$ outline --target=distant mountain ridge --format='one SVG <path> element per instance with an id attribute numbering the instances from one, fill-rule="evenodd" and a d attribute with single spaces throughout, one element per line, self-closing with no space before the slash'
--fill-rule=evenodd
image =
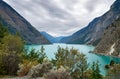
<path id="1" fill-rule="evenodd" d="M 18 32 L 21 36 L 27 43 L 28 44 L 50 44 L 50 42 L 42 35 L 26 20 L 19 14 L 11 7 L 6 3 L 4 1 L 0 0 L 0 21 L 3 25 L 7 27 L 10 32 L 10 33 L 15 34 Z"/>
<path id="2" fill-rule="evenodd" d="M 42 31 L 43 32 L 39 32 L 44 36 L 52 43 L 57 43 L 58 41 L 52 36 L 46 32 Z"/>
<path id="3" fill-rule="evenodd" d="M 88 26 L 78 31 L 72 35 L 64 38 L 60 40 L 62 41 L 61 42 L 65 43 L 80 44 L 88 44 L 97 45 L 101 39 L 101 37 L 102 37 L 104 33 L 103 33 L 106 28 L 117 19 L 120 15 L 120 0 L 116 0 L 111 7 L 110 10 L 103 15 L 94 19 L 93 21 L 88 24 Z"/>
<path id="4" fill-rule="evenodd" d="M 42 31 L 43 32 L 39 32 L 44 36 L 52 43 L 60 43 L 60 40 L 64 37 L 62 36 L 58 37 L 54 37 L 46 32 Z"/>
<path id="5" fill-rule="evenodd" d="M 59 37 L 55 37 L 55 39 L 59 42 L 57 43 L 61 43 L 61 39 L 65 37 L 66 36 L 57 36 Z"/>

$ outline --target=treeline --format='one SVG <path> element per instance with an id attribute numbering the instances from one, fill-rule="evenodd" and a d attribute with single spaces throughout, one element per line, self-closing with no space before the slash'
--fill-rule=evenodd
<path id="1" fill-rule="evenodd" d="M 19 68 L 18 65 L 21 61 L 21 55 L 23 51 L 24 45 L 24 44 L 21 38 L 17 35 L 12 35 L 8 32 L 7 28 L 6 28 L 0 24 L 0 75 L 16 75 L 18 68 Z"/>
<path id="2" fill-rule="evenodd" d="M 100 62 L 93 62 L 93 63 L 89 68 L 89 65 L 87 61 L 87 57 L 82 53 L 81 53 L 76 49 L 72 48 L 70 49 L 66 47 L 66 48 L 57 47 L 59 48 L 55 54 L 55 58 L 51 60 L 48 59 L 43 46 L 40 47 L 42 48 L 38 51 L 37 52 L 34 48 L 30 51 L 24 48 L 25 43 L 24 42 L 20 37 L 19 34 L 13 35 L 10 34 L 7 29 L 0 24 L 0 75 L 5 76 L 3 75 L 16 76 L 26 76 L 34 78 L 39 77 L 43 77 L 46 79 L 119 79 L 120 69 L 120 65 L 118 64 L 112 64 L 112 66 L 109 66 L 109 70 L 107 75 L 104 77 L 100 74 L 99 63 Z"/>

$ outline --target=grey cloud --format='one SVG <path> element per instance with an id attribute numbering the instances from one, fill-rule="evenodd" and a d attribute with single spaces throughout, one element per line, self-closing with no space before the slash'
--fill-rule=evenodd
<path id="1" fill-rule="evenodd" d="M 78 22 L 71 21 L 71 20 L 65 23 L 61 23 L 63 22 L 59 23 L 61 22 L 50 20 L 52 21 L 47 21 L 45 25 L 45 23 L 40 23 L 41 25 L 39 26 L 45 26 L 44 29 L 45 32 L 46 30 L 49 34 L 50 31 L 50 33 L 54 32 L 59 34 L 60 35 L 67 35 L 71 33 L 67 32 L 70 28 L 71 29 L 75 28 L 81 24 L 76 23 Z M 37 28 L 42 29 L 40 27 Z M 74 32 L 73 30 L 72 33 Z M 46 26 L 46 24 L 47 24 L 47 25 Z"/>
<path id="2" fill-rule="evenodd" d="M 65 4 L 67 9 L 72 10 L 74 5 L 75 5 L 80 2 L 78 1 L 80 0 L 60 0 L 64 3 L 62 4 Z"/>
<path id="3" fill-rule="evenodd" d="M 50 0 L 36 0 L 36 3 L 41 6 L 48 11 L 48 12 L 52 17 L 56 17 L 64 19 L 69 17 L 71 15 L 69 13 L 62 9 L 61 8 L 61 7 L 56 5 L 54 1 Z"/>
<path id="4" fill-rule="evenodd" d="M 3 0 L 5 1 L 9 4 L 31 23 L 34 27 L 40 31 L 45 31 L 54 35 L 70 35 L 84 26 L 85 26 L 92 20 L 90 12 L 92 11 L 93 15 L 92 16 L 93 18 L 97 16 L 96 15 L 93 11 L 97 9 L 97 5 L 105 3 L 104 2 L 104 0 L 85 0 L 86 2 L 83 8 L 84 9 L 86 9 L 88 11 L 85 16 L 84 12 L 82 15 L 76 15 L 74 12 L 74 8 L 73 8 L 76 4 L 77 6 L 81 5 L 80 0 Z M 109 0 L 112 1 L 104 4 L 108 5 L 112 5 L 111 4 L 113 0 Z M 62 5 L 57 5 L 56 2 L 58 2 L 60 1 Z M 77 13 L 82 13 L 80 9 L 79 9 Z M 64 8 L 62 7 L 63 5 L 64 7 Z M 77 11 L 76 9 L 75 11 Z"/>
<path id="5" fill-rule="evenodd" d="M 105 1 L 99 0 L 89 0 L 87 1 L 85 6 L 88 11 L 94 11 L 96 9 L 97 5 L 101 4 L 101 3 Z"/>
<path id="6" fill-rule="evenodd" d="M 97 6 L 102 4 L 109 5 L 109 4 L 112 5 L 110 4 L 116 0 L 89 0 L 87 1 L 85 6 L 88 11 L 91 12 L 97 9 Z"/>

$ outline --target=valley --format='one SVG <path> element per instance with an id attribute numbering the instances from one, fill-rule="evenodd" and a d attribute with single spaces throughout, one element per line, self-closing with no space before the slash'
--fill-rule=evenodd
<path id="1" fill-rule="evenodd" d="M 16 8 L 11 4 L 16 4 L 13 2 L 11 0 L 9 5 L 5 0 L 0 0 L 0 78 L 5 79 L 23 78 L 28 79 L 32 78 L 57 79 L 120 79 L 120 0 L 116 0 L 111 6 L 109 10 L 102 15 L 95 18 L 90 22 L 83 28 L 78 30 L 77 31 L 78 27 L 82 27 L 82 22 L 78 24 L 78 17 L 79 9 L 77 13 L 71 12 L 71 10 L 76 8 L 76 7 L 71 8 L 70 5 L 69 10 L 66 4 L 70 4 L 69 1 L 65 4 L 61 2 L 54 0 L 53 2 L 49 1 L 47 3 L 44 1 L 33 2 L 32 0 L 26 0 L 25 3 L 20 3 L 21 8 L 18 6 L 16 7 L 22 10 L 23 6 L 24 6 L 23 13 L 30 14 L 27 17 L 31 18 L 31 14 L 35 17 L 31 19 L 26 19 L 18 13 Z M 85 3 L 88 4 L 89 0 L 84 0 L 87 1 L 83 4 L 87 7 L 85 7 L 85 12 L 87 12 L 86 10 L 91 8 L 90 6 L 86 6 Z M 30 2 L 32 6 L 25 5 L 27 3 L 26 1 Z M 28 20 L 32 21 L 37 24 L 30 24 L 33 22 L 28 22 Z M 57 7 L 61 5 L 63 7 Z M 31 13 L 29 13 L 29 10 L 31 10 Z M 32 14 L 36 10 L 38 11 Z M 50 27 L 52 23 L 52 28 Z M 35 7 L 39 5 L 39 7 Z M 40 11 L 37 10 L 38 8 Z M 78 10 L 78 5 L 77 7 Z M 75 16 L 70 16 L 73 15 Z"/>

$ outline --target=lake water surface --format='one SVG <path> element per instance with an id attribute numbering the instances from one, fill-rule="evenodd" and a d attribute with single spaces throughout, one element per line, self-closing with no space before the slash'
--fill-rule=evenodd
<path id="1" fill-rule="evenodd" d="M 99 61 L 101 74 L 104 75 L 106 74 L 106 71 L 104 67 L 105 65 L 110 63 L 111 60 L 113 60 L 117 62 L 119 62 L 120 60 L 119 58 L 112 57 L 108 56 L 99 55 L 91 53 L 89 53 L 89 51 L 93 51 L 95 47 L 87 45 L 72 44 L 53 44 L 49 45 L 43 45 L 45 49 L 45 52 L 49 59 L 51 59 L 55 57 L 55 55 L 53 55 L 57 52 L 58 46 L 59 46 L 63 48 L 64 48 L 68 47 L 69 49 L 73 47 L 76 49 L 80 50 L 78 51 L 85 54 L 87 58 L 87 62 L 90 64 L 92 64 L 92 62 L 94 62 L 95 60 L 95 62 L 98 61 Z M 36 50 L 40 50 L 40 49 L 42 45 L 26 45 L 26 48 L 30 49 L 35 48 Z"/>

